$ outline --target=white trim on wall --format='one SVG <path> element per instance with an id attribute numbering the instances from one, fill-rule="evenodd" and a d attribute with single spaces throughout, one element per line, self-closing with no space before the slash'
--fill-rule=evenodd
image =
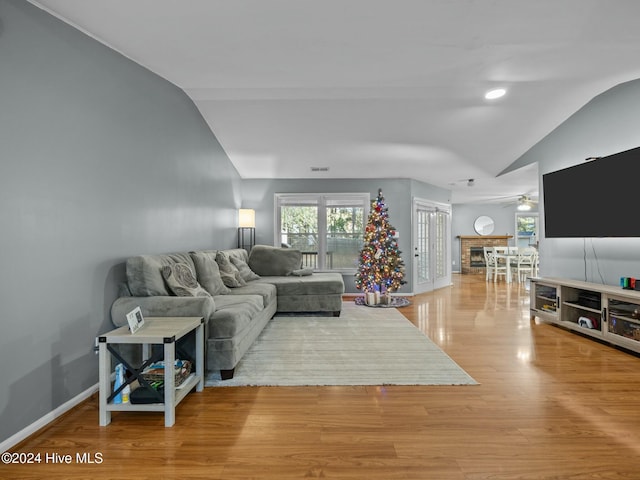
<path id="1" fill-rule="evenodd" d="M 50 423 L 87 399 L 96 392 L 98 391 L 98 383 L 76 396 L 21 430 L 7 439 L 0 443 L 0 452 L 5 452 Z"/>

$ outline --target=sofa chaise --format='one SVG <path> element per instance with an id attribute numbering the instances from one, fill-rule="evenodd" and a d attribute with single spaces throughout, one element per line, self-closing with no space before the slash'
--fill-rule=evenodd
<path id="1" fill-rule="evenodd" d="M 302 254 L 299 250 L 258 245 L 249 254 L 243 249 L 209 250 L 132 257 L 126 260 L 126 281 L 121 287 L 121 293 L 111 307 L 112 322 L 117 326 L 126 325 L 126 313 L 139 306 L 144 316 L 196 316 L 205 318 L 205 349 L 207 371 L 219 370 L 223 380 L 232 378 L 237 364 L 273 316 L 277 313 L 327 312 L 339 317 L 341 311 L 344 283 L 340 273 L 316 273 L 301 268 Z"/>

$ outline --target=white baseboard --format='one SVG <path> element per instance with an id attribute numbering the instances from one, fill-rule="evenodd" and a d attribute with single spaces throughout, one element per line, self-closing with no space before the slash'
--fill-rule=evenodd
<path id="1" fill-rule="evenodd" d="M 99 387 L 98 383 L 97 383 L 88 389 L 58 407 L 52 411 L 7 439 L 0 443 L 0 452 L 4 452 L 11 448 L 65 413 L 85 400 L 98 391 Z"/>

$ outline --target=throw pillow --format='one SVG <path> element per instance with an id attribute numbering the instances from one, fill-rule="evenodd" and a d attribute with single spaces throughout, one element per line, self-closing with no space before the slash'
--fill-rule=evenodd
<path id="1" fill-rule="evenodd" d="M 208 291 L 212 296 L 228 294 L 230 291 L 223 281 L 220 272 L 216 257 L 217 251 L 213 250 L 211 251 L 203 251 L 191 252 L 191 256 L 195 266 L 197 278 L 204 289 Z"/>
<path id="2" fill-rule="evenodd" d="M 290 275 L 295 276 L 308 276 L 313 274 L 313 269 L 311 268 L 303 268 L 301 269 L 293 270 L 290 274 Z"/>
<path id="3" fill-rule="evenodd" d="M 250 251 L 248 264 L 252 271 L 261 276 L 285 276 L 296 270 L 300 269 L 302 265 L 302 254 L 300 250 L 287 248 L 281 248 L 262 245 L 256 245 Z"/>
<path id="4" fill-rule="evenodd" d="M 216 261 L 219 267 L 221 277 L 223 282 L 227 287 L 234 288 L 247 285 L 246 283 L 242 278 L 238 269 L 231 262 L 227 254 L 223 252 L 219 251 L 216 256 Z"/>
<path id="5" fill-rule="evenodd" d="M 252 281 L 260 278 L 260 276 L 253 272 L 250 268 L 248 264 L 242 259 L 233 255 L 228 255 L 231 262 L 239 271 L 241 278 L 246 282 Z"/>
<path id="6" fill-rule="evenodd" d="M 174 264 L 162 267 L 162 275 L 171 291 L 178 296 L 188 296 L 192 297 L 203 296 L 211 296 L 208 292 L 200 286 L 189 266 L 181 263 Z"/>

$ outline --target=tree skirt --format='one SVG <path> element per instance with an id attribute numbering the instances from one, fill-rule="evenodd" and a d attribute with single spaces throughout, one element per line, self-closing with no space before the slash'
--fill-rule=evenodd
<path id="1" fill-rule="evenodd" d="M 411 303 L 406 297 L 391 297 L 391 304 L 367 304 L 364 297 L 360 296 L 355 298 L 355 305 L 361 305 L 370 307 L 383 308 L 397 308 L 407 306 Z"/>

